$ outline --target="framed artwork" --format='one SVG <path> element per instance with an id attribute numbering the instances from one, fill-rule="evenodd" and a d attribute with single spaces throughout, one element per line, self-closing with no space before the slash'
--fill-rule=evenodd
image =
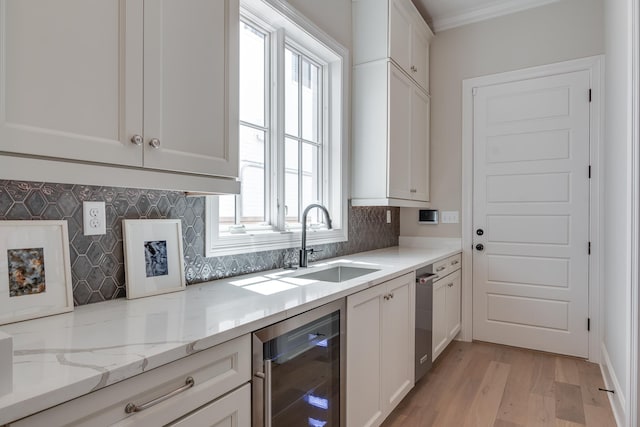
<path id="1" fill-rule="evenodd" d="M 126 281 L 127 298 L 131 299 L 183 290 L 186 286 L 185 281 L 181 221 L 174 219 L 157 219 L 149 220 L 143 219 L 141 220 L 123 220 L 123 229 Z"/>
<path id="2" fill-rule="evenodd" d="M 67 221 L 47 221 L 41 220 L 21 221 L 0 221 L 0 325 L 72 311 L 74 306 L 72 292 L 72 280 L 70 263 Z"/>

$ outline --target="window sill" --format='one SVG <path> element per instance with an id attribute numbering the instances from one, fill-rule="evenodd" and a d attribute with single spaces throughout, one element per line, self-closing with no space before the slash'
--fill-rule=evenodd
<path id="1" fill-rule="evenodd" d="M 274 250 L 281 250 L 301 247 L 301 231 L 295 231 L 291 232 L 279 232 L 260 234 L 252 234 L 250 233 L 226 236 L 216 239 L 206 251 L 206 257 L 217 257 L 221 256 L 243 254 Z M 335 243 L 347 241 L 348 237 L 345 229 L 333 229 L 331 230 L 307 231 L 307 246 L 310 247 L 317 245 Z"/>

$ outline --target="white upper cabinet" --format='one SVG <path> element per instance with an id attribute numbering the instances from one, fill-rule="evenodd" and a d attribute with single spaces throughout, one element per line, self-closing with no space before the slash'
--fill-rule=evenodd
<path id="1" fill-rule="evenodd" d="M 173 180 L 182 181 L 183 190 L 205 190 L 209 187 L 202 177 L 236 178 L 238 170 L 238 0 L 162 0 L 147 2 L 140 0 L 0 0 L 0 151 L 7 155 L 17 154 L 33 160 L 31 168 L 50 169 L 51 175 L 34 174 L 34 178 L 60 182 L 70 182 L 75 167 L 76 182 L 118 186 L 117 169 L 124 166 L 137 185 L 161 188 L 156 182 L 169 181 L 158 174 L 173 171 Z M 82 182 L 87 164 L 108 166 L 97 180 Z M 48 167 L 41 159 L 49 159 L 52 164 L 72 160 L 63 168 Z M 192 187 L 185 177 L 198 175 Z M 130 166 L 140 173 L 132 176 Z"/>
<path id="2" fill-rule="evenodd" d="M 67 0 L 54 2 L 45 0 L 1 0 L 0 5 L 0 78 L 0 150 L 6 152 L 89 161 L 95 161 L 132 166 L 142 166 L 142 149 L 129 142 L 131 135 L 142 132 L 142 77 L 143 65 L 141 24 L 142 20 L 142 0 L 122 2 L 117 0 Z"/>
<path id="3" fill-rule="evenodd" d="M 385 58 L 390 58 L 416 82 L 425 91 L 429 92 L 429 45 L 433 34 L 410 0 L 353 0 L 354 64 L 360 64 Z"/>
<path id="4" fill-rule="evenodd" d="M 428 207 L 429 195 L 429 122 L 430 106 L 428 90 L 429 86 L 429 44 L 433 35 L 410 0 L 353 0 L 353 27 L 354 53 L 353 96 L 352 205 L 372 205 L 414 207 Z"/>
<path id="5" fill-rule="evenodd" d="M 236 177 L 238 172 L 237 125 L 238 98 L 237 83 L 238 75 L 237 66 L 229 66 L 238 62 L 238 39 L 239 11 L 236 0 L 157 0 L 145 3 L 144 32 L 144 129 L 145 145 L 144 166 L 149 168 Z"/>

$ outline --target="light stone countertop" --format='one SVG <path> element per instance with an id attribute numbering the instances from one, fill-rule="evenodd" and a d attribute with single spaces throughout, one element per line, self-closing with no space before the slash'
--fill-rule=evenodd
<path id="1" fill-rule="evenodd" d="M 14 349 L 13 372 L 13 392 L 0 396 L 0 425 L 11 422 L 197 352 L 378 284 L 460 252 L 460 248 L 420 248 L 392 247 L 318 262 L 306 270 L 274 270 L 189 286 L 185 291 L 133 300 L 122 299 L 76 307 L 74 312 L 0 326 L 0 330 L 12 336 Z M 290 279 L 328 264 L 338 262 L 379 269 L 374 273 L 339 283 Z"/>

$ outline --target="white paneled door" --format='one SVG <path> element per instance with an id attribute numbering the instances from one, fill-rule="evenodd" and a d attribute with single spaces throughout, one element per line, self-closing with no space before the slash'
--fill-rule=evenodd
<path id="1" fill-rule="evenodd" d="M 589 71 L 581 71 L 478 88 L 474 97 L 473 280 L 473 339 L 583 357 L 588 357 L 589 205 Z"/>

